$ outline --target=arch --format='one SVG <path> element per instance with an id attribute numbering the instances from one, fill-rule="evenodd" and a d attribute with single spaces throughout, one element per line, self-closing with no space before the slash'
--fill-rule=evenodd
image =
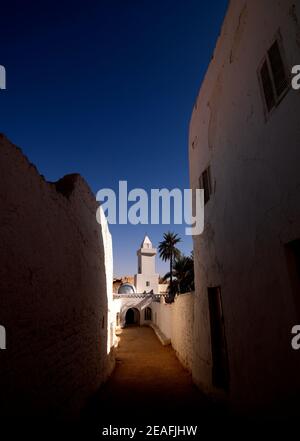
<path id="1" fill-rule="evenodd" d="M 140 313 L 138 309 L 136 308 L 130 308 L 126 311 L 125 318 L 125 326 L 132 325 L 140 325 Z"/>
<path id="2" fill-rule="evenodd" d="M 146 307 L 144 313 L 144 319 L 147 320 L 151 321 L 152 319 L 152 309 L 150 307 Z"/>

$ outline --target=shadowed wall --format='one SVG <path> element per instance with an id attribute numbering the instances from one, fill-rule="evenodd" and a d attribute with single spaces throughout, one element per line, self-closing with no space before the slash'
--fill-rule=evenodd
<path id="1" fill-rule="evenodd" d="M 0 351 L 0 402 L 5 414 L 51 415 L 64 417 L 76 414 L 84 404 L 86 399 L 107 377 L 113 366 L 113 358 L 108 355 L 107 332 L 107 279 L 105 260 L 105 251 L 111 248 L 111 239 L 106 226 L 96 223 L 97 204 L 94 197 L 84 180 L 78 175 L 69 175 L 54 183 L 46 182 L 18 148 L 1 135 L 0 142 L 0 324 L 6 327 L 8 349 Z"/>
<path id="2" fill-rule="evenodd" d="M 300 321 L 299 285 L 293 289 L 286 253 L 296 261 L 299 255 L 300 223 L 299 172 L 300 155 L 299 94 L 290 88 L 290 74 L 292 66 L 300 62 L 299 42 L 300 14 L 299 4 L 290 0 L 282 2 L 252 0 L 245 1 L 231 0 L 215 50 L 193 110 L 190 124 L 189 143 L 191 187 L 198 188 L 205 171 L 209 168 L 211 177 L 210 196 L 205 206 L 205 229 L 202 235 L 194 237 L 195 279 L 193 374 L 195 382 L 205 391 L 228 401 L 239 410 L 268 412 L 272 415 L 289 415 L 290 409 L 295 411 L 300 391 L 299 354 L 291 348 L 291 328 Z M 267 55 L 277 89 L 272 85 L 271 92 L 276 91 L 275 105 L 267 113 L 268 83 L 262 71 Z M 279 91 L 283 84 L 281 98 Z"/>

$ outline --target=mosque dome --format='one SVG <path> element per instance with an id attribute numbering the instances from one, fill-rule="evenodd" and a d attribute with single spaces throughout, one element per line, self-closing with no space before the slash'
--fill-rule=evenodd
<path id="1" fill-rule="evenodd" d="M 133 285 L 129 283 L 124 283 L 119 287 L 118 292 L 118 294 L 134 294 L 136 291 L 134 285 Z"/>

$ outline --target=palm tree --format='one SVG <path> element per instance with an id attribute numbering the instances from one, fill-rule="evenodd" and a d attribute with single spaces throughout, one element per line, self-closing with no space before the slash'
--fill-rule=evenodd
<path id="1" fill-rule="evenodd" d="M 174 300 L 173 279 L 173 264 L 174 260 L 180 256 L 180 252 L 176 245 L 182 240 L 176 233 L 168 232 L 163 235 L 163 241 L 160 242 L 158 247 L 159 253 L 160 258 L 164 261 L 170 261 L 170 276 L 169 293 L 170 301 Z"/>
<path id="2" fill-rule="evenodd" d="M 173 281 L 173 290 L 174 294 L 177 293 L 181 294 L 184 293 L 189 292 L 194 290 L 194 264 L 192 255 L 189 257 L 181 255 L 175 259 L 173 267 L 173 275 L 172 273 Z M 172 276 L 169 271 L 162 279 L 167 280 Z"/>

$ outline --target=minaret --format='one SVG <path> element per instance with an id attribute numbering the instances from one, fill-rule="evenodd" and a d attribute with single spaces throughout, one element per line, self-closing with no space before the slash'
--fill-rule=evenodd
<path id="1" fill-rule="evenodd" d="M 146 234 L 140 248 L 137 252 L 138 260 L 138 272 L 135 276 L 135 284 L 137 293 L 140 293 L 153 291 L 153 293 L 158 293 L 158 283 L 159 275 L 155 271 L 155 257 L 157 253 L 156 248 L 153 248 L 152 244 L 148 236 Z"/>

